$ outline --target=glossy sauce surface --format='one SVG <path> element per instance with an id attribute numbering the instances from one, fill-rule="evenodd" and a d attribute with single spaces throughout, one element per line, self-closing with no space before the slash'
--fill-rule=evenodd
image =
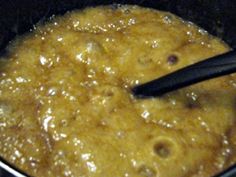
<path id="1" fill-rule="evenodd" d="M 228 46 L 202 29 L 169 13 L 133 6 L 105 6 L 70 12 L 61 17 L 55 17 L 45 24 L 38 24 L 33 31 L 26 35 L 15 40 L 8 48 L 8 54 L 1 57 L 0 80 L 0 155 L 32 176 L 44 177 L 59 176 L 82 177 L 204 177 L 212 176 L 235 162 L 236 132 L 232 129 L 235 125 L 236 76 L 232 75 L 204 82 L 157 98 L 147 99 L 136 99 L 131 95 L 130 88 L 136 85 L 164 75 L 178 69 L 201 60 L 231 50 Z"/>

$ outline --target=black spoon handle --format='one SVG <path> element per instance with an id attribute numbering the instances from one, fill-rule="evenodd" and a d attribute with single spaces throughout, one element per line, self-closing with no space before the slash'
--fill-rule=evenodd
<path id="1" fill-rule="evenodd" d="M 236 164 L 234 164 L 234 165 L 230 167 L 224 171 L 219 174 L 214 176 L 215 177 L 235 177 L 236 175 Z"/>
<path id="2" fill-rule="evenodd" d="M 197 63 L 176 71 L 158 79 L 156 79 L 147 83 L 140 85 L 137 86 L 132 89 L 133 94 L 139 97 L 144 97 L 159 96 L 168 92 L 170 92 L 205 80 L 225 75 L 230 74 L 234 72 L 236 72 L 236 51 L 230 51 L 230 52 L 220 55 L 211 58 Z"/>

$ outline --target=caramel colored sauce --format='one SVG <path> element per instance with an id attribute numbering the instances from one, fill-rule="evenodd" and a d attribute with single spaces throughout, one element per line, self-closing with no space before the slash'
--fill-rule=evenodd
<path id="1" fill-rule="evenodd" d="M 29 33 L 15 40 L 8 48 L 8 54 L 1 57 L 0 80 L 0 155 L 8 161 L 32 176 L 45 177 L 63 176 L 67 177 L 209 177 L 221 171 L 236 161 L 236 132 L 232 129 L 235 125 L 236 75 L 231 75 L 211 80 L 152 99 L 137 99 L 131 95 L 130 88 L 136 85 L 161 76 L 198 61 L 231 50 L 228 46 L 220 40 L 210 35 L 204 30 L 169 13 L 135 6 L 121 6 L 115 9 L 109 6 L 105 6 L 70 12 L 60 17 L 54 17 L 44 24 L 39 24 Z"/>

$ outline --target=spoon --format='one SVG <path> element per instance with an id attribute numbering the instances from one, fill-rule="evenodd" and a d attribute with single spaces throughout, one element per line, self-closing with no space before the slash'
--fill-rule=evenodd
<path id="1" fill-rule="evenodd" d="M 141 98 L 159 96 L 172 91 L 203 81 L 236 72 L 236 51 L 233 50 L 227 53 L 223 54 L 204 60 L 192 65 L 183 68 L 167 75 L 162 77 L 140 85 L 136 86 L 131 90 L 136 97 Z"/>

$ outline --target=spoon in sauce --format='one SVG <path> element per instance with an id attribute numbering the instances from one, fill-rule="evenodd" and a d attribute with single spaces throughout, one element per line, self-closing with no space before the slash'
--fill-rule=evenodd
<path id="1" fill-rule="evenodd" d="M 136 86 L 132 88 L 132 92 L 136 97 L 141 98 L 160 96 L 166 93 L 185 87 L 199 82 L 218 77 L 236 72 L 236 51 L 233 51 L 210 58 L 189 66 L 183 68 L 167 75 L 140 85 Z"/>

